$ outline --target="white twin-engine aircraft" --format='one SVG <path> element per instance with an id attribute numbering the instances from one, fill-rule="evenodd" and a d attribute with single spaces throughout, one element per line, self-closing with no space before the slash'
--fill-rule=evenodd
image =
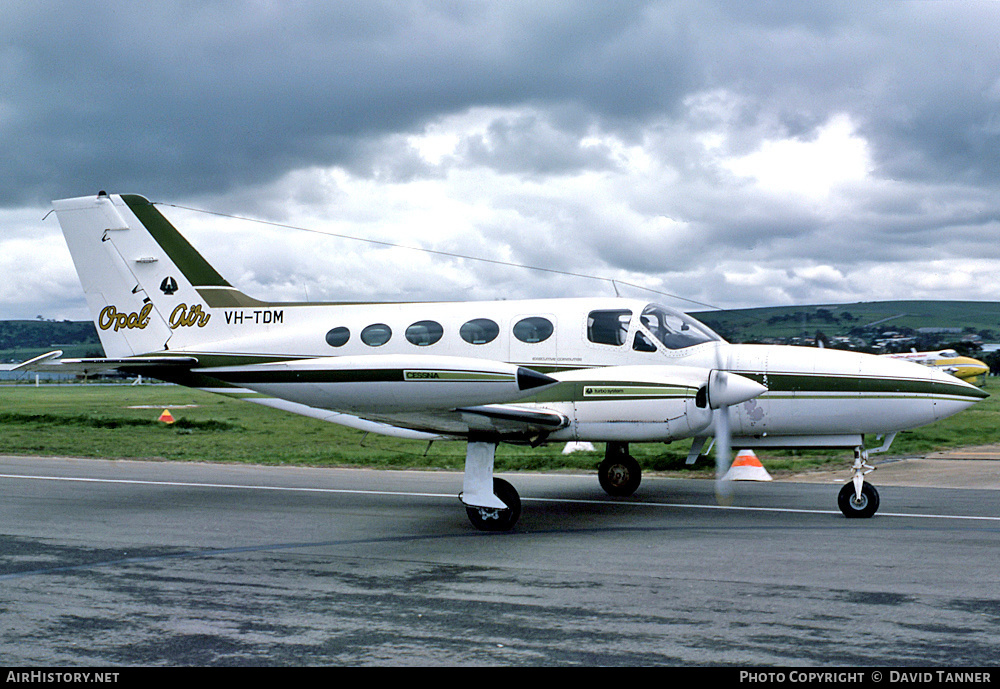
<path id="1" fill-rule="evenodd" d="M 461 499 L 475 527 L 485 530 L 510 530 L 520 515 L 520 498 L 510 484 L 492 475 L 497 444 L 593 441 L 608 443 L 598 479 L 610 495 L 631 495 L 640 483 L 640 466 L 629 454 L 629 443 L 693 439 L 689 463 L 700 455 L 708 438 L 715 438 L 721 460 L 728 463 L 728 448 L 854 448 L 853 477 L 840 492 L 839 507 L 847 517 L 870 517 L 878 509 L 878 492 L 863 478 L 870 470 L 864 436 L 884 437 L 883 452 L 897 433 L 956 414 L 988 394 L 949 375 L 912 363 L 841 351 L 798 347 L 729 344 L 701 323 L 674 309 L 636 300 L 612 298 L 440 303 L 269 303 L 250 298 L 226 282 L 148 200 L 140 196 L 101 194 L 53 202 L 105 349 L 107 359 L 60 359 L 56 351 L 21 366 L 71 371 L 126 370 L 373 432 L 415 439 L 455 439 L 468 441 Z"/>

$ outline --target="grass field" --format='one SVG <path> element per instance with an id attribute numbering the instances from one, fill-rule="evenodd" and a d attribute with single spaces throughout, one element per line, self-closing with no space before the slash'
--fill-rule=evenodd
<path id="1" fill-rule="evenodd" d="M 466 444 L 458 442 L 418 442 L 373 435 L 248 403 L 177 386 L 0 385 L 0 454 L 153 459 L 290 465 L 441 469 L 462 470 Z M 901 433 L 891 449 L 893 455 L 923 454 L 940 449 L 1000 442 L 1000 385 L 991 378 L 986 387 L 994 395 L 963 413 L 912 432 Z M 496 470 L 595 470 L 603 456 L 603 446 L 596 446 L 596 451 L 562 455 L 562 443 L 535 448 L 502 445 L 497 452 Z M 714 469 L 709 461 L 700 461 L 694 471 L 683 464 L 691 441 L 681 441 L 671 444 L 632 444 L 631 452 L 647 471 L 679 471 L 710 476 Z M 770 472 L 798 471 L 818 466 L 848 466 L 851 459 L 849 451 L 757 452 Z M 168 406 L 176 420 L 171 426 L 156 420 Z"/>

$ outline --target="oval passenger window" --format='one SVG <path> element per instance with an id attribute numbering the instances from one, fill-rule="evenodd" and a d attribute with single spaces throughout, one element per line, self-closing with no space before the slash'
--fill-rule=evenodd
<path id="1" fill-rule="evenodd" d="M 347 343 L 350 337 L 350 332 L 348 328 L 344 327 L 337 327 L 330 330 L 326 335 L 326 342 L 332 347 L 340 347 Z"/>
<path id="2" fill-rule="evenodd" d="M 471 320 L 462 325 L 459 332 L 462 339 L 468 343 L 477 345 L 486 344 L 493 341 L 499 334 L 499 327 L 497 323 L 489 319 L 483 318 Z"/>
<path id="3" fill-rule="evenodd" d="M 409 326 L 405 332 L 405 338 L 411 343 L 418 346 L 426 346 L 434 344 L 442 338 L 443 334 L 443 327 L 438 323 L 434 321 L 420 321 Z"/>
<path id="4" fill-rule="evenodd" d="M 374 324 L 368 326 L 362 330 L 360 337 L 365 344 L 373 347 L 377 347 L 385 344 L 391 339 L 392 332 L 388 325 L 382 324 Z"/>
<path id="5" fill-rule="evenodd" d="M 513 331 L 514 336 L 519 340 L 526 343 L 538 343 L 546 340 L 552 335 L 554 328 L 552 322 L 545 318 L 541 317 L 529 317 L 521 320 L 514 326 Z"/>

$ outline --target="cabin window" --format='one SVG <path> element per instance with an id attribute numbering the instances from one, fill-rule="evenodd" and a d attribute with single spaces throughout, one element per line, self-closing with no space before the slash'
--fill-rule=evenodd
<path id="1" fill-rule="evenodd" d="M 346 344 L 350 337 L 350 330 L 345 327 L 337 327 L 330 330 L 326 335 L 326 342 L 332 347 L 340 347 Z"/>
<path id="2" fill-rule="evenodd" d="M 625 343 L 632 315 L 631 310 L 601 310 L 591 312 L 588 317 L 587 334 L 588 339 L 593 343 L 619 346 Z"/>
<path id="3" fill-rule="evenodd" d="M 365 344 L 373 347 L 377 347 L 383 345 L 389 341 L 392 335 L 392 332 L 389 326 L 384 324 L 374 324 L 368 326 L 361 331 L 361 339 Z"/>
<path id="4" fill-rule="evenodd" d="M 496 339 L 499 334 L 499 327 L 497 323 L 489 319 L 483 318 L 471 320 L 462 325 L 459 332 L 462 339 L 468 343 L 477 345 L 486 344 Z"/>
<path id="5" fill-rule="evenodd" d="M 514 336 L 520 341 L 527 343 L 539 343 L 544 341 L 550 337 L 554 331 L 554 327 L 551 321 L 543 317 L 529 317 L 521 320 L 516 323 L 513 329 Z"/>
<path id="6" fill-rule="evenodd" d="M 405 338 L 411 343 L 418 346 L 429 346 L 439 341 L 443 335 L 443 327 L 437 322 L 428 320 L 417 322 L 409 326 L 405 332 Z"/>

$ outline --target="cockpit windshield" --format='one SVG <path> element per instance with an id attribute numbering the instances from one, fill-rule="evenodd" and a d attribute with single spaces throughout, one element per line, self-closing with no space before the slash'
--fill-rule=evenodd
<path id="1" fill-rule="evenodd" d="M 650 303 L 642 312 L 640 322 L 648 332 L 667 348 L 672 350 L 676 350 L 711 341 L 721 341 L 720 337 L 706 326 L 683 313 L 670 308 Z M 638 337 L 634 348 L 644 351 L 649 351 L 650 342 L 641 343 Z"/>

